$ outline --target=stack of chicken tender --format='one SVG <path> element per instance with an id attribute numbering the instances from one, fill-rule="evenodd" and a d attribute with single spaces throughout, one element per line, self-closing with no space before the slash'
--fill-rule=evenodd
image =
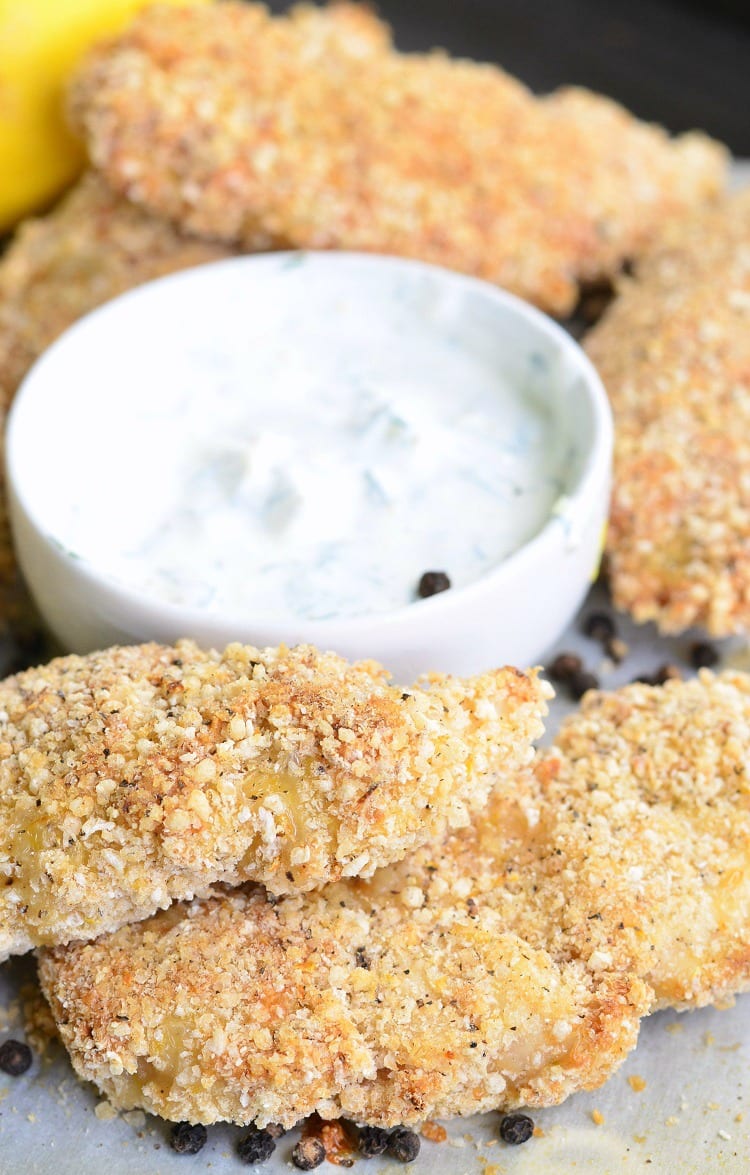
<path id="1" fill-rule="evenodd" d="M 550 692 L 536 674 L 504 669 L 462 682 L 439 674 L 402 689 L 372 662 L 354 666 L 310 648 L 205 652 L 184 641 L 61 659 L 0 683 L 0 950 L 4 956 L 37 948 L 43 989 L 75 1068 L 123 1109 L 140 1107 L 176 1121 L 293 1124 L 312 1112 L 384 1127 L 500 1107 L 549 1105 L 603 1082 L 635 1045 L 641 1018 L 657 1008 L 724 1003 L 750 982 L 750 680 L 739 673 L 589 695 L 550 748 L 533 756 Z M 418 257 L 493 281 L 563 318 L 589 283 L 616 282 L 626 260 L 636 267 L 588 344 L 612 397 L 618 431 L 611 555 L 616 602 L 675 631 L 697 621 L 720 633 L 747 629 L 750 574 L 743 501 L 717 509 L 717 470 L 732 460 L 744 476 L 723 480 L 718 504 L 750 492 L 741 433 L 725 441 L 727 406 L 750 377 L 739 329 L 750 306 L 750 200 L 724 200 L 726 152 L 699 133 L 672 139 L 603 98 L 575 89 L 537 98 L 497 67 L 394 51 L 387 28 L 367 10 L 348 4 L 272 17 L 259 5 L 226 2 L 213 8 L 151 9 L 83 65 L 70 91 L 70 117 L 87 144 L 92 168 L 49 216 L 22 226 L 0 264 L 0 401 L 4 413 L 31 363 L 58 334 L 86 311 L 149 278 L 238 253 L 273 248 L 349 248 Z M 0 525 L 0 577 L 11 595 L 16 576 L 9 534 Z M 701 345 L 684 352 L 700 314 Z"/>

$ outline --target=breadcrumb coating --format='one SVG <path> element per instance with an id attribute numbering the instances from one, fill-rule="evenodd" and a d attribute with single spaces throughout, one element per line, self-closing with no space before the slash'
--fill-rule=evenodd
<path id="1" fill-rule="evenodd" d="M 667 682 L 662 688 L 636 684 L 614 693 L 587 693 L 579 711 L 564 723 L 540 770 L 547 809 L 554 814 L 554 841 L 561 870 L 576 868 L 582 895 L 600 893 L 604 924 L 622 919 L 606 948 L 616 965 L 624 965 L 646 946 L 646 968 L 638 972 L 654 990 L 654 1007 L 688 1008 L 727 1002 L 750 983 L 750 676 L 732 671 L 715 676 L 705 669 L 696 680 Z M 562 918 L 563 928 L 592 916 L 587 902 L 568 902 Z"/>
<path id="2" fill-rule="evenodd" d="M 671 140 L 663 130 L 640 123 L 615 104 L 583 91 L 565 91 L 541 101 L 498 67 L 451 59 L 442 53 L 403 55 L 391 48 L 389 30 L 366 10 L 347 3 L 322 10 L 302 5 L 283 17 L 272 17 L 262 5 L 227 3 L 204 9 L 152 9 L 139 16 L 122 36 L 95 51 L 80 71 L 70 96 L 71 119 L 86 139 L 91 158 L 115 189 L 196 234 L 254 246 L 259 228 L 297 247 L 354 249 L 414 257 L 489 279 L 560 315 L 572 310 L 580 284 L 615 272 L 625 258 L 642 248 L 661 222 L 716 195 L 725 186 L 725 150 L 698 133 Z"/>
<path id="3" fill-rule="evenodd" d="M 606 386 L 615 416 L 615 474 L 608 542 L 609 577 L 616 606 L 631 613 L 638 622 L 654 620 L 663 633 L 676 633 L 696 624 L 718 637 L 750 631 L 750 188 L 710 210 L 673 224 L 638 265 L 636 276 L 621 283 L 619 295 L 599 325 L 587 336 L 586 347 Z"/>
<path id="4" fill-rule="evenodd" d="M 167 907 L 173 899 L 208 893 L 213 882 L 261 881 L 275 893 L 306 890 L 342 876 L 367 875 L 424 841 L 466 824 L 499 780 L 510 780 L 532 756 L 531 741 L 540 734 L 550 688 L 535 676 L 509 668 L 464 680 L 434 674 L 407 691 L 390 684 L 386 672 L 372 661 L 353 664 L 308 646 L 260 650 L 234 643 L 219 655 L 183 641 L 173 648 L 151 644 L 63 658 L 0 683 L 0 958 L 35 946 L 92 937 Z"/>
<path id="5" fill-rule="evenodd" d="M 727 999 L 750 984 L 750 677 L 731 672 L 715 678 L 705 670 L 699 679 L 656 687 L 633 685 L 613 694 L 591 693 L 511 794 L 497 790 L 470 826 L 365 879 L 345 880 L 316 893 L 271 900 L 258 890 L 236 891 L 172 910 L 95 942 L 41 953 L 41 981 L 75 1068 L 121 1108 L 141 1107 L 174 1120 L 281 1122 L 288 1126 L 313 1111 L 381 1126 L 521 1105 L 542 1106 L 602 1083 L 635 1044 L 640 1017 L 664 1004 L 684 1008 Z"/>
<path id="6" fill-rule="evenodd" d="M 558 907 L 544 877 L 546 846 L 535 841 L 537 802 L 533 789 L 520 782 L 513 797 L 497 793 L 472 827 L 375 874 L 371 881 L 347 881 L 301 897 L 269 901 L 261 891 L 231 893 L 171 911 L 96 942 L 43 954 L 40 962 L 42 985 L 77 1073 L 96 1083 L 116 1107 L 141 1107 L 171 1119 L 293 1124 L 313 1111 L 385 1127 L 521 1104 L 550 1105 L 579 1089 L 599 1086 L 633 1046 L 651 995 L 647 986 L 632 976 L 589 963 L 584 947 L 575 955 L 557 940 Z"/>
<path id="7" fill-rule="evenodd" d="M 0 390 L 6 407 L 26 373 L 45 348 L 73 322 L 106 301 L 146 281 L 183 269 L 232 255 L 224 245 L 188 237 L 165 221 L 140 209 L 112 192 L 98 175 L 92 172 L 86 174 L 51 214 L 24 222 L 0 262 Z"/>

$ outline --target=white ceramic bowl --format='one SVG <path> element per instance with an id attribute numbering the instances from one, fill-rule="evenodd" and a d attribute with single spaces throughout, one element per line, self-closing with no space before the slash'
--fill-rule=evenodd
<path id="1" fill-rule="evenodd" d="M 601 382 L 580 348 L 561 328 L 531 307 L 491 285 L 419 263 L 383 257 L 331 253 L 298 255 L 275 254 L 229 260 L 165 278 L 122 296 L 77 323 L 45 353 L 28 375 L 15 400 L 8 427 L 6 456 L 11 520 L 21 566 L 42 614 L 63 647 L 80 653 L 111 644 L 153 639 L 169 642 L 185 635 L 217 648 L 234 639 L 258 645 L 309 642 L 353 658 L 376 658 L 404 681 L 430 668 L 466 674 L 504 663 L 530 665 L 552 646 L 579 605 L 598 567 L 608 506 L 612 441 L 611 415 Z M 115 581 L 90 554 L 84 561 L 67 550 L 55 527 L 56 503 L 75 491 L 81 511 L 91 496 L 107 496 L 107 463 L 121 469 L 125 455 L 136 488 L 143 463 L 156 459 L 144 427 L 143 445 L 126 454 L 116 452 L 123 421 L 178 377 L 188 341 L 192 354 L 232 349 L 252 325 L 252 307 L 267 297 L 281 266 L 307 291 L 314 311 L 331 316 L 343 296 L 362 299 L 368 315 L 376 316 L 383 299 L 413 287 L 440 305 L 439 323 L 469 347 L 489 345 L 500 355 L 505 377 L 528 379 L 531 356 L 559 428 L 574 449 L 564 493 L 537 534 L 501 564 L 473 583 L 384 613 L 320 620 L 239 612 L 216 614 L 167 602 Z"/>

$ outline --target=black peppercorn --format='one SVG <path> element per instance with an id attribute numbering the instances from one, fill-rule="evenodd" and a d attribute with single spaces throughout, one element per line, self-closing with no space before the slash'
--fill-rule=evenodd
<path id="1" fill-rule="evenodd" d="M 500 1136 L 502 1141 L 510 1145 L 519 1145 L 525 1143 L 532 1137 L 534 1130 L 533 1120 L 527 1115 L 520 1113 L 515 1113 L 505 1116 L 502 1120 L 500 1126 Z"/>
<path id="2" fill-rule="evenodd" d="M 594 612 L 587 616 L 582 623 L 582 631 L 585 636 L 602 643 L 606 643 L 616 636 L 616 629 L 614 621 L 609 614 L 602 612 Z"/>
<path id="3" fill-rule="evenodd" d="M 720 657 L 719 652 L 714 645 L 707 642 L 696 642 L 690 646 L 689 652 L 690 662 L 694 669 L 707 668 L 713 668 L 718 664 Z"/>
<path id="4" fill-rule="evenodd" d="M 170 1144 L 173 1150 L 180 1154 L 196 1154 L 205 1146 L 207 1139 L 207 1128 L 201 1124 L 193 1125 L 187 1122 L 180 1122 L 173 1125 L 170 1138 Z"/>
<path id="5" fill-rule="evenodd" d="M 574 653 L 568 652 L 562 652 L 555 657 L 548 669 L 548 674 L 552 680 L 563 683 L 569 681 L 573 675 L 582 670 L 582 662 L 580 657 Z"/>
<path id="6" fill-rule="evenodd" d="M 426 598 L 447 590 L 452 586 L 449 577 L 443 571 L 427 571 L 421 577 L 418 586 L 417 593 L 420 598 Z"/>
<path id="7" fill-rule="evenodd" d="M 655 670 L 652 676 L 653 685 L 662 685 L 671 680 L 681 680 L 682 676 L 681 672 L 675 665 L 665 664 Z"/>
<path id="8" fill-rule="evenodd" d="M 10 1076 L 16 1077 L 26 1073 L 31 1066 L 33 1057 L 29 1046 L 22 1042 L 12 1039 L 8 1039 L 0 1047 L 0 1070 Z"/>
<path id="9" fill-rule="evenodd" d="M 276 1145 L 275 1141 L 268 1132 L 264 1130 L 253 1129 L 240 1140 L 237 1146 L 237 1154 L 241 1161 L 249 1165 L 266 1161 L 274 1152 Z"/>
<path id="10" fill-rule="evenodd" d="M 599 682 L 596 676 L 589 672 L 585 671 L 575 672 L 569 679 L 567 683 L 570 694 L 576 700 L 580 700 L 588 690 L 599 689 Z"/>
<path id="11" fill-rule="evenodd" d="M 360 1155 L 366 1158 L 376 1157 L 385 1153 L 389 1139 L 388 1131 L 377 1127 L 366 1126 L 360 1129 L 358 1137 L 358 1148 Z"/>
<path id="12" fill-rule="evenodd" d="M 416 1159 L 420 1150 L 420 1137 L 412 1131 L 405 1128 L 397 1128 L 389 1137 L 386 1150 L 389 1156 L 403 1163 L 410 1163 Z"/>
<path id="13" fill-rule="evenodd" d="M 319 1138 L 309 1137 L 300 1140 L 295 1146 L 292 1152 L 292 1161 L 298 1169 L 306 1171 L 312 1170 L 320 1166 L 326 1158 L 325 1146 Z"/>

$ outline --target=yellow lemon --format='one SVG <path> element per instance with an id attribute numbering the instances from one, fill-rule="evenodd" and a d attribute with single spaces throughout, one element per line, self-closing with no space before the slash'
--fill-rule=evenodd
<path id="1" fill-rule="evenodd" d="M 148 0 L 0 0 L 0 232 L 53 198 L 81 170 L 84 160 L 83 150 L 65 126 L 63 97 L 66 80 L 86 50 L 101 38 L 119 32 L 139 8 L 145 7 Z M 205 3 L 211 0 L 187 0 L 192 3 Z M 186 0 L 165 0 L 180 4 Z"/>

